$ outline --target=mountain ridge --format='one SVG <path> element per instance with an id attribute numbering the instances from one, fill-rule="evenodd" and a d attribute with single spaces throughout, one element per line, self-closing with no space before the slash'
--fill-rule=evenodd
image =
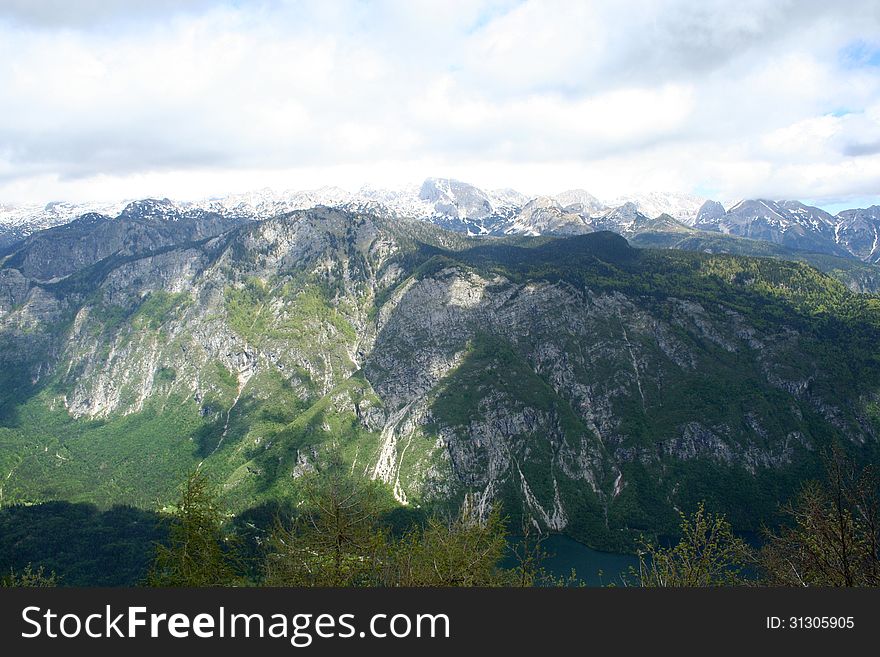
<path id="1" fill-rule="evenodd" d="M 856 258 L 869 263 L 880 262 L 880 213 L 874 208 L 844 210 L 833 216 L 820 209 L 795 201 L 774 201 L 763 199 L 745 199 L 726 209 L 720 203 L 691 195 L 653 193 L 623 196 L 605 203 L 583 189 L 570 190 L 551 196 L 527 197 L 513 190 L 484 191 L 476 186 L 449 178 L 428 178 L 421 184 L 394 190 L 365 186 L 353 194 L 337 187 L 278 193 L 268 189 L 198 201 L 174 202 L 167 199 L 149 199 L 119 203 L 82 205 L 51 203 L 42 208 L 5 206 L 0 209 L 0 249 L 5 249 L 35 232 L 64 224 L 83 214 L 96 213 L 114 217 L 124 216 L 126 212 L 145 216 L 139 205 L 152 205 L 156 218 L 161 217 L 160 207 L 172 218 L 201 211 L 240 221 L 265 219 L 290 212 L 320 206 L 367 210 L 372 207 L 407 218 L 420 219 L 452 231 L 480 235 L 543 235 L 572 234 L 607 228 L 628 236 L 657 228 L 650 223 L 665 214 L 683 226 L 774 243 L 801 251 Z M 634 223 L 630 215 L 615 223 L 615 218 L 635 212 L 645 217 Z M 681 226 L 669 224 L 668 228 L 681 231 Z"/>
<path id="2" fill-rule="evenodd" d="M 75 272 L 49 281 L 26 275 L 7 259 L 0 267 L 0 421 L 2 500 L 124 501 L 144 506 L 167 499 L 185 469 L 201 464 L 217 479 L 235 510 L 275 496 L 295 499 L 299 477 L 336 455 L 352 472 L 381 481 L 401 505 L 456 506 L 467 496 L 481 509 L 500 501 L 512 515 L 529 517 L 545 530 L 564 531 L 597 547 L 627 546 L 639 530 L 662 531 L 675 526 L 675 508 L 706 498 L 745 529 L 753 529 L 816 463 L 822 447 L 838 440 L 868 459 L 880 433 L 877 405 L 880 374 L 870 357 L 880 324 L 871 298 L 858 295 L 803 264 L 737 256 L 634 248 L 620 235 L 605 230 L 564 237 L 473 237 L 391 215 L 318 207 L 259 221 L 245 221 L 196 241 L 144 243 L 145 249 L 114 252 L 94 262 L 74 260 Z M 74 231 L 56 238 L 76 243 L 83 237 Z M 115 226 L 142 227 L 131 217 Z M 188 235 L 185 221 L 168 222 Z"/>

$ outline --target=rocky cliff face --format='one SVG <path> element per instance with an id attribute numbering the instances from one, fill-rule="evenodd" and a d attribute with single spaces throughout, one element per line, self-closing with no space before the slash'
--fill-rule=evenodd
<path id="1" fill-rule="evenodd" d="M 0 438 L 10 444 L 5 499 L 48 496 L 64 480 L 81 499 L 102 495 L 152 485 L 158 497 L 168 490 L 147 475 L 164 461 L 205 464 L 240 508 L 275 495 L 292 495 L 299 477 L 334 454 L 356 473 L 383 481 L 400 504 L 451 505 L 468 493 L 484 508 L 498 500 L 542 526 L 605 545 L 620 544 L 637 528 L 661 529 L 674 520 L 673 509 L 711 497 L 741 525 L 757 522 L 756 504 L 766 511 L 832 439 L 869 451 L 877 444 L 877 371 L 859 341 L 875 336 L 868 313 L 833 339 L 810 320 L 810 308 L 850 295 L 805 266 L 718 256 L 637 251 L 609 232 L 524 244 L 455 238 L 422 224 L 324 208 L 226 229 L 201 223 L 171 243 L 150 235 L 148 247 L 95 252 L 81 233 L 52 238 L 60 254 L 68 243 L 76 257 L 37 261 L 38 248 L 0 267 L 0 359 L 6 372 Z M 171 418 L 175 426 L 161 446 L 147 435 L 132 442 L 117 432 Z M 33 425 L 38 407 L 76 428 L 76 439 L 46 434 Z M 145 239 L 142 223 L 115 222 L 123 244 Z M 95 463 L 94 452 L 113 454 Z"/>
<path id="2" fill-rule="evenodd" d="M 837 220 L 825 211 L 796 201 L 777 201 L 756 199 L 740 201 L 725 212 L 718 204 L 706 203 L 701 207 L 696 219 L 695 227 L 751 239 L 764 241 L 807 252 L 821 253 L 844 257 L 851 254 L 835 240 L 835 227 Z"/>
<path id="3" fill-rule="evenodd" d="M 880 260 L 880 206 L 875 205 L 865 209 L 846 210 L 839 214 L 840 222 L 835 228 L 835 240 L 855 256 L 867 262 L 876 263 Z"/>
<path id="4" fill-rule="evenodd" d="M 139 201 L 129 204 L 117 218 L 92 213 L 83 215 L 72 222 L 36 233 L 17 244 L 6 260 L 6 266 L 17 270 L 30 279 L 45 281 L 67 276 L 111 256 L 136 256 L 172 246 L 205 239 L 219 234 L 241 223 L 240 220 L 201 210 L 183 212 L 167 201 Z"/>
<path id="5" fill-rule="evenodd" d="M 530 201 L 523 206 L 509 226 L 504 229 L 507 234 L 521 234 L 534 236 L 541 235 L 567 235 L 588 233 L 594 230 L 589 221 L 589 215 L 584 215 L 582 205 L 571 205 L 564 209 L 558 200 L 547 197 L 538 197 Z"/>

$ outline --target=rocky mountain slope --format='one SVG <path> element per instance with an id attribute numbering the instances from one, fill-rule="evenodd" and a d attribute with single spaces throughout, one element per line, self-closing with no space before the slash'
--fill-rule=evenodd
<path id="1" fill-rule="evenodd" d="M 845 257 L 851 254 L 845 248 L 838 244 L 835 238 L 836 219 L 823 210 L 794 201 L 759 200 L 743 200 L 724 212 L 718 203 L 708 202 L 703 205 L 697 215 L 694 226 L 702 230 L 707 230 L 779 244 L 796 250 L 834 255 Z"/>
<path id="2" fill-rule="evenodd" d="M 275 496 L 296 499 L 298 478 L 334 456 L 354 473 L 382 481 L 398 503 L 416 507 L 456 505 L 467 495 L 482 509 L 501 501 L 510 515 L 524 514 L 546 529 L 566 532 L 597 546 L 625 546 L 639 530 L 666 531 L 675 525 L 675 510 L 705 499 L 743 529 L 756 528 L 815 466 L 821 448 L 838 441 L 862 459 L 875 458 L 880 420 L 880 369 L 874 357 L 880 324 L 879 305 L 803 264 L 726 255 L 636 249 L 606 230 L 562 238 L 474 238 L 384 213 L 318 208 L 258 221 L 224 223 L 212 212 L 163 220 L 168 233 L 155 230 L 152 206 L 111 221 L 95 216 L 93 223 L 49 235 L 57 257 L 40 259 L 35 235 L 7 256 L 0 270 L 0 503 L 54 499 L 135 503 L 151 509 L 170 498 L 186 470 L 202 463 L 238 510 Z M 638 211 L 629 207 L 616 221 L 640 221 Z M 476 196 L 471 202 L 489 212 L 495 201 Z"/>
<path id="3" fill-rule="evenodd" d="M 835 240 L 850 253 L 864 261 L 874 263 L 880 262 L 880 206 L 875 205 L 865 209 L 854 209 L 841 212 L 838 216 L 841 220 L 835 227 Z"/>
<path id="4" fill-rule="evenodd" d="M 34 233 L 13 246 L 5 261 L 7 267 L 16 269 L 28 278 L 43 281 L 64 277 L 110 256 L 133 256 L 171 246 L 200 240 L 222 233 L 242 222 L 236 218 L 198 209 L 183 211 L 170 201 L 143 200 L 128 204 L 116 218 L 94 213 L 86 214 L 69 223 Z"/>
<path id="5" fill-rule="evenodd" d="M 32 205 L 0 205 L 0 251 L 14 243 L 38 231 L 43 230 L 68 223 L 83 215 L 92 213 L 116 216 L 125 206 L 126 202 L 77 204 L 60 202 L 51 202 L 44 206 Z"/>

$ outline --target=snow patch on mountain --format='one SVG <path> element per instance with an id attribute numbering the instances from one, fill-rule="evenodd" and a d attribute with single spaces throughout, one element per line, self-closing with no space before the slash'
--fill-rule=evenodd
<path id="1" fill-rule="evenodd" d="M 67 223 L 80 216 L 91 213 L 101 214 L 109 216 L 117 216 L 130 201 L 124 200 L 105 203 L 85 203 L 51 202 L 45 205 L 16 205 L 8 204 L 0 205 L 0 226 L 24 228 L 31 232 Z"/>

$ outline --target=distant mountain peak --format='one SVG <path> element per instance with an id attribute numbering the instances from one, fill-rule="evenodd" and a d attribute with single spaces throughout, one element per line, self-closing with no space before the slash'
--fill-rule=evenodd
<path id="1" fill-rule="evenodd" d="M 687 225 L 692 225 L 699 209 L 706 199 L 696 195 L 673 192 L 659 192 L 655 191 L 618 197 L 618 198 L 606 204 L 611 207 L 618 207 L 629 202 L 634 203 L 642 214 L 650 218 L 655 218 L 664 213 Z"/>
<path id="2" fill-rule="evenodd" d="M 158 218 L 165 218 L 170 216 L 179 214 L 179 206 L 167 198 L 158 199 L 154 198 L 145 199 L 133 201 L 126 206 L 118 216 L 123 219 L 132 218 L 143 218 L 147 217 Z"/>
<path id="3" fill-rule="evenodd" d="M 621 205 L 611 209 L 605 213 L 602 217 L 605 222 L 612 221 L 618 224 L 619 229 L 609 228 L 609 230 L 626 233 L 631 231 L 637 222 L 644 222 L 650 218 L 641 212 L 638 205 L 632 201 L 627 201 Z"/>
<path id="4" fill-rule="evenodd" d="M 590 215 L 599 214 L 606 210 L 607 206 L 596 197 L 585 190 L 581 189 L 572 189 L 559 193 L 553 197 L 563 208 L 571 207 Z"/>
<path id="5" fill-rule="evenodd" d="M 712 200 L 707 200 L 700 207 L 695 218 L 693 225 L 696 228 L 707 230 L 717 230 L 720 221 L 724 216 L 726 212 L 724 206 L 719 202 Z"/>
<path id="6" fill-rule="evenodd" d="M 104 217 L 172 221 L 200 216 L 207 212 L 238 221 L 263 220 L 305 209 L 323 206 L 425 221 L 455 232 L 484 235 L 578 234 L 607 229 L 629 236 L 645 232 L 680 231 L 684 226 L 741 237 L 768 241 L 793 249 L 857 258 L 873 262 L 880 260 L 880 238 L 875 242 L 875 228 L 880 234 L 880 206 L 844 211 L 833 217 L 825 211 L 796 200 L 742 199 L 726 210 L 721 203 L 694 195 L 671 192 L 649 192 L 623 196 L 606 203 L 584 189 L 574 188 L 552 195 L 527 196 L 508 188 L 490 190 L 450 177 L 428 177 L 420 183 L 391 188 L 365 185 L 353 193 L 334 185 L 299 191 L 278 191 L 268 188 L 189 202 L 177 202 L 167 198 L 149 198 L 126 202 L 77 204 L 58 200 L 34 206 L 0 205 L 0 249 L 39 231 L 70 222 L 91 212 Z"/>

